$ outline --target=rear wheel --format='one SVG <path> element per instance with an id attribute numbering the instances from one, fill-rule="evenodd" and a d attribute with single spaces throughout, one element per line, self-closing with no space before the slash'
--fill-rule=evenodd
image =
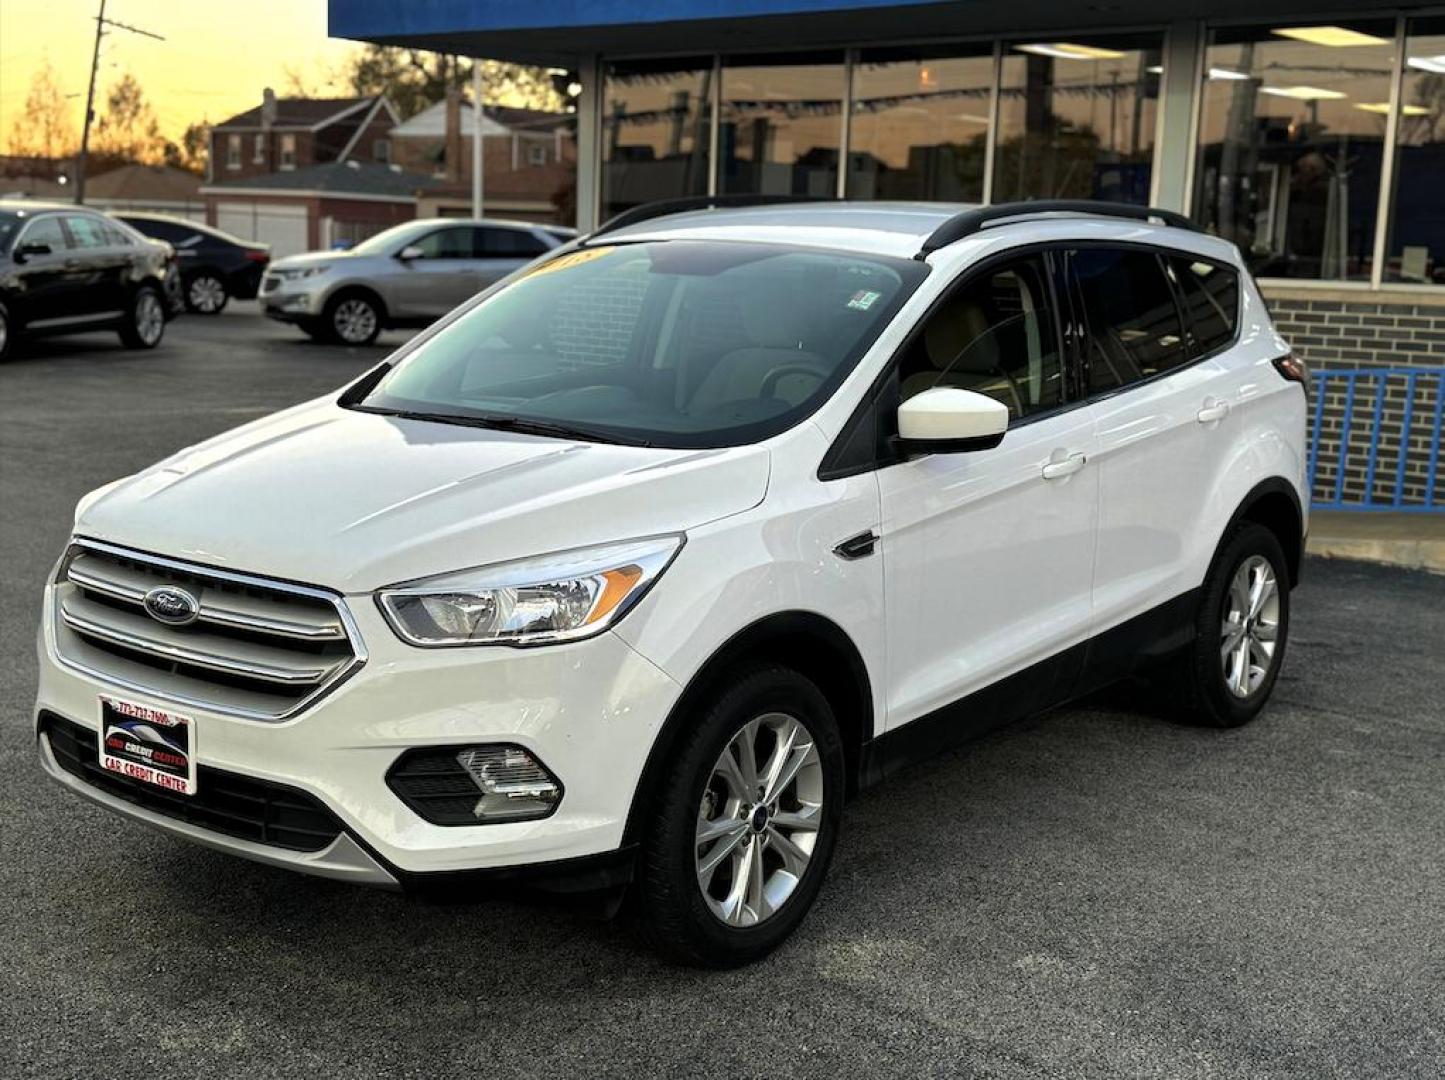
<path id="1" fill-rule="evenodd" d="M 643 845 L 639 905 L 643 931 L 653 945 L 674 961 L 713 967 L 733 967 L 762 957 L 783 941 L 801 923 L 821 887 L 840 826 L 846 767 L 836 721 L 825 697 L 809 679 L 778 665 L 741 668 L 695 723 L 673 754 L 667 777 L 651 808 Z"/>
<path id="2" fill-rule="evenodd" d="M 211 315 L 218 314 L 224 309 L 229 298 L 224 282 L 214 274 L 208 271 L 201 271 L 188 278 L 184 296 L 186 308 L 192 312 Z"/>
<path id="3" fill-rule="evenodd" d="M 347 345 L 362 346 L 371 344 L 381 331 L 382 317 L 380 303 L 367 293 L 353 291 L 339 294 L 328 303 L 323 317 L 325 326 L 334 341 Z"/>
<path id="4" fill-rule="evenodd" d="M 1173 674 L 1186 706 L 1200 721 L 1222 727 L 1235 727 L 1251 721 L 1265 706 L 1278 676 L 1288 637 L 1290 609 L 1288 566 L 1281 546 L 1273 531 L 1250 521 L 1237 526 L 1222 546 L 1203 588 L 1196 618 L 1195 641 Z"/>
<path id="5" fill-rule="evenodd" d="M 164 333 L 166 319 L 164 301 L 160 290 L 152 285 L 141 285 L 132 296 L 130 308 L 119 330 L 121 341 L 126 347 L 134 349 L 150 349 L 159 344 Z"/>

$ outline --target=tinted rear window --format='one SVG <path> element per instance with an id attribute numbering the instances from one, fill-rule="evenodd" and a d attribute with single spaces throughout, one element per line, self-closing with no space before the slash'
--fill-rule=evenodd
<path id="1" fill-rule="evenodd" d="M 1089 394 L 1104 392 L 1137 383 L 1185 363 L 1188 358 L 1178 308 L 1160 256 L 1150 251 L 1135 249 L 1087 248 L 1072 252 L 1071 264 L 1084 304 L 1088 331 L 1087 382 Z"/>
<path id="2" fill-rule="evenodd" d="M 1235 338 L 1239 305 L 1239 278 L 1233 270 L 1215 263 L 1183 257 L 1174 257 L 1170 260 L 1174 275 L 1179 284 L 1186 314 L 1194 340 L 1197 354 L 1212 353 L 1229 345 Z"/>

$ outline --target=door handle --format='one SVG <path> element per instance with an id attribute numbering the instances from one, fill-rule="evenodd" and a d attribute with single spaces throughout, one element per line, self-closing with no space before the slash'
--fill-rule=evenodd
<path id="1" fill-rule="evenodd" d="M 1202 424 L 1207 424 L 1217 422 L 1225 418 L 1230 410 L 1229 402 L 1213 399 L 1209 399 L 1196 415 L 1197 421 Z"/>
<path id="2" fill-rule="evenodd" d="M 1086 456 L 1081 452 L 1075 452 L 1060 460 L 1053 460 L 1044 464 L 1042 468 L 1042 477 L 1046 480 L 1052 480 L 1066 477 L 1081 470 L 1086 463 Z"/>

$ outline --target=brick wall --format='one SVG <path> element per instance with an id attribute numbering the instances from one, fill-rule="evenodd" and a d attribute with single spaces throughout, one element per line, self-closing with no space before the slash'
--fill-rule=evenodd
<path id="1" fill-rule="evenodd" d="M 1317 375 L 1311 422 L 1318 407 L 1320 420 L 1312 495 L 1315 502 L 1333 502 L 1337 494 L 1347 503 L 1399 504 L 1445 509 L 1445 476 L 1438 479 L 1431 494 L 1428 477 L 1431 448 L 1440 439 L 1437 406 L 1445 387 L 1445 296 L 1430 291 L 1372 292 L 1273 286 L 1262 289 L 1278 330 Z M 1361 371 L 1371 373 L 1358 378 L 1328 377 L 1330 371 Z M 1424 369 L 1414 376 L 1384 373 L 1389 369 Z M 1377 447 L 1373 472 L 1369 464 L 1371 444 Z"/>

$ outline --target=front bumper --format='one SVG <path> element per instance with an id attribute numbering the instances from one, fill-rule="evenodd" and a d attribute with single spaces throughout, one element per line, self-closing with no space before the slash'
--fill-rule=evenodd
<path id="1" fill-rule="evenodd" d="M 322 852 L 295 852 L 222 835 L 110 795 L 59 767 L 45 736 L 38 737 L 42 767 L 67 788 L 124 816 L 237 855 L 324 876 L 381 884 L 409 883 L 432 875 L 515 874 L 523 867 L 558 870 L 574 862 L 586 870 L 619 854 L 631 802 L 654 738 L 682 688 L 610 631 L 587 641 L 537 648 L 416 649 L 397 641 L 368 595 L 345 598 L 368 650 L 368 660 L 355 674 L 295 717 L 277 723 L 245 719 L 169 702 L 163 696 L 114 688 L 101 677 L 67 668 L 57 657 L 54 606 L 47 595 L 40 638 L 37 718 L 46 712 L 98 732 L 102 694 L 192 717 L 196 755 L 201 766 L 300 790 L 316 799 L 340 821 L 344 833 Z M 541 820 L 461 826 L 433 826 L 410 809 L 387 786 L 384 775 L 399 756 L 414 747 L 513 742 L 538 758 L 561 780 L 565 793 L 555 812 Z"/>
<path id="2" fill-rule="evenodd" d="M 259 296 L 262 312 L 269 318 L 291 323 L 304 322 L 321 318 L 329 292 L 324 283 L 316 279 L 291 280 L 278 278 L 268 273 L 262 280 Z"/>

